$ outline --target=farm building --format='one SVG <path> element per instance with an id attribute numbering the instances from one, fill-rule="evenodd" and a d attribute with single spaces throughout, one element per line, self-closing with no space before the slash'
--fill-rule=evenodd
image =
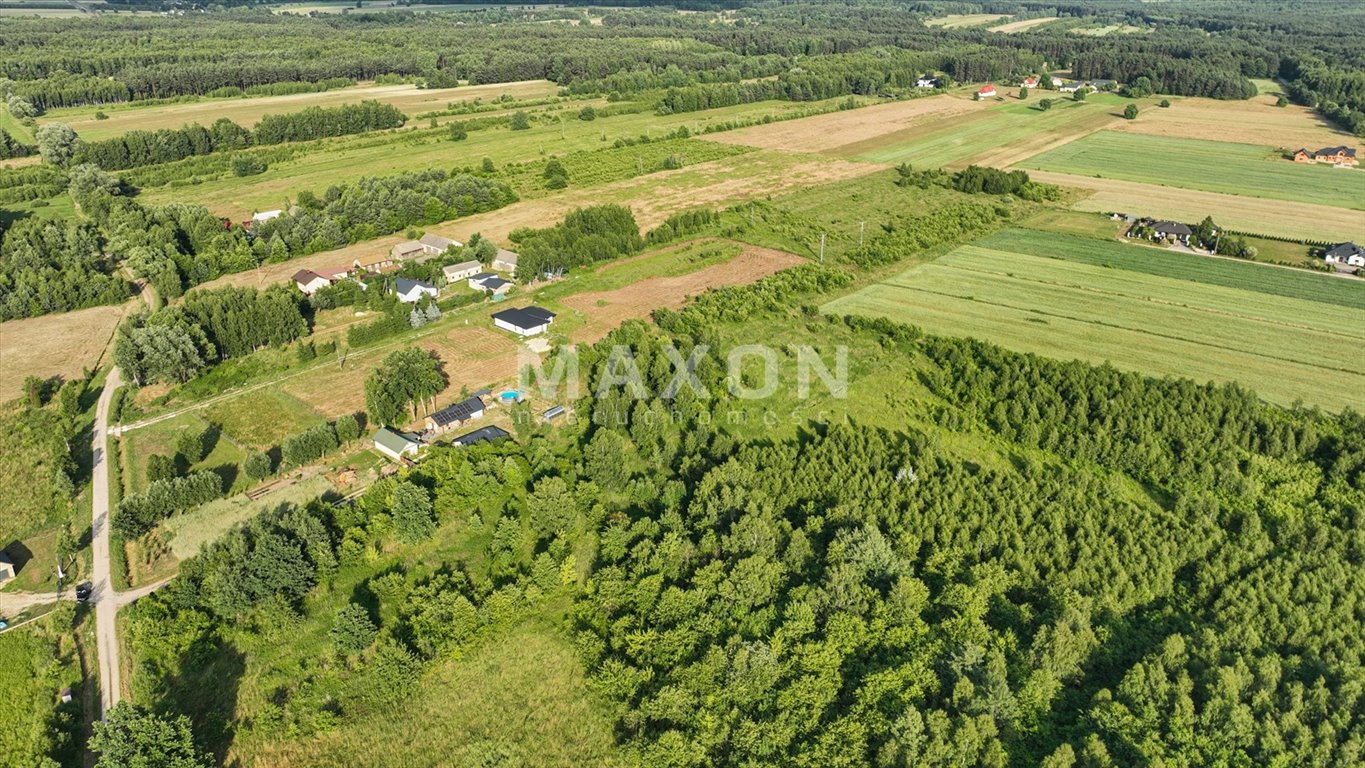
<path id="1" fill-rule="evenodd" d="M 424 295 L 435 298 L 440 291 L 434 286 L 422 281 L 399 277 L 395 279 L 394 290 L 400 302 L 407 303 L 417 303 Z"/>
<path id="2" fill-rule="evenodd" d="M 977 100 L 981 100 L 997 97 L 997 90 L 993 84 L 988 84 L 978 89 L 975 95 Z"/>
<path id="3" fill-rule="evenodd" d="M 481 263 L 475 260 L 455 264 L 447 265 L 442 268 L 442 273 L 447 284 L 455 282 L 462 279 L 466 279 L 480 273 L 482 267 Z"/>
<path id="4" fill-rule="evenodd" d="M 303 269 L 295 273 L 291 279 L 299 290 L 306 295 L 310 296 L 318 290 L 331 285 L 331 280 L 311 270 Z"/>
<path id="5" fill-rule="evenodd" d="M 493 442 L 509 438 L 510 434 L 505 430 L 495 426 L 486 426 L 455 438 L 451 444 L 455 446 L 467 446 L 482 442 Z"/>
<path id="6" fill-rule="evenodd" d="M 13 561 L 4 553 L 0 551 L 0 585 L 14 578 L 16 574 Z"/>
<path id="7" fill-rule="evenodd" d="M 422 243 L 415 241 L 405 241 L 392 246 L 390 253 L 391 257 L 399 261 L 414 259 L 425 254 L 426 251 Z"/>
<path id="8" fill-rule="evenodd" d="M 384 426 L 376 432 L 373 437 L 374 446 L 377 451 L 395 461 L 403 461 L 410 457 L 415 457 L 420 446 L 420 442 L 413 436 Z"/>
<path id="9" fill-rule="evenodd" d="M 530 306 L 522 308 L 516 308 L 504 310 L 492 315 L 496 327 L 516 333 L 522 336 L 531 336 L 544 332 L 554 319 L 555 314 L 539 307 Z"/>
<path id="10" fill-rule="evenodd" d="M 353 267 L 341 266 L 315 270 L 316 274 L 332 282 L 348 277 L 353 273 Z"/>
<path id="11" fill-rule="evenodd" d="M 369 262 L 363 262 L 358 259 L 354 261 L 352 267 L 353 271 L 358 272 L 378 273 L 392 271 L 398 268 L 392 259 L 387 257 L 382 257 Z"/>
<path id="12" fill-rule="evenodd" d="M 437 256 L 446 252 L 450 248 L 455 247 L 459 247 L 463 244 L 455 240 L 431 233 L 426 233 L 417 242 L 421 245 L 426 255 L 431 256 Z"/>
<path id="13" fill-rule="evenodd" d="M 476 395 L 446 407 L 428 416 L 425 423 L 428 432 L 440 433 L 483 416 L 485 409 L 485 403 Z"/>
<path id="14" fill-rule="evenodd" d="M 1357 166 L 1357 149 L 1344 146 L 1323 148 L 1312 152 L 1302 147 L 1293 154 L 1293 161 L 1300 163 L 1328 163 L 1341 166 Z"/>
<path id="15" fill-rule="evenodd" d="M 1328 263 L 1359 267 L 1365 267 L 1365 246 L 1361 246 L 1351 242 L 1343 242 L 1326 248 L 1324 252 L 1324 260 Z"/>
<path id="16" fill-rule="evenodd" d="M 509 272 L 514 272 L 518 264 L 518 254 L 505 249 L 499 248 L 491 265 L 494 270 Z"/>

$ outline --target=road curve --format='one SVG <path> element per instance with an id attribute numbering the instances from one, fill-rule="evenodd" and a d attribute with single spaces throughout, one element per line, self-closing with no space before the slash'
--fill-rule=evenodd
<path id="1" fill-rule="evenodd" d="M 118 642 L 115 621 L 118 604 L 111 577 L 109 519 L 109 470 L 107 458 L 107 438 L 110 406 L 113 394 L 121 384 L 119 369 L 112 368 L 97 404 L 92 443 L 92 537 L 93 589 L 91 599 L 96 615 L 96 644 L 100 676 L 100 719 L 119 701 L 121 688 Z"/>

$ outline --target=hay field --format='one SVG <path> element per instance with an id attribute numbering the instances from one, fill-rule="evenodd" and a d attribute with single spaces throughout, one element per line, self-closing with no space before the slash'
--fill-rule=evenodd
<path id="1" fill-rule="evenodd" d="M 1295 164 L 1263 148 L 1252 145 L 1106 131 L 1092 134 L 1020 163 L 1021 167 L 1238 195 L 1365 210 L 1365 172 L 1321 166 Z"/>
<path id="2" fill-rule="evenodd" d="M 1055 21 L 1059 18 L 1055 16 L 1044 17 L 1014 21 L 999 25 L 990 27 L 990 31 L 1011 34 L 1020 33 Z"/>
<path id="3" fill-rule="evenodd" d="M 1260 145 L 1269 148 L 1296 149 L 1304 145 L 1312 149 L 1343 144 L 1360 147 L 1365 142 L 1337 128 L 1309 108 L 1293 104 L 1283 107 L 1275 107 L 1277 95 L 1263 93 L 1249 100 L 1218 100 L 1192 97 L 1172 99 L 1170 108 L 1144 109 L 1138 119 L 1115 124 L 1113 130 L 1151 135 Z"/>
<path id="4" fill-rule="evenodd" d="M 1236 230 L 1275 236 L 1319 240 L 1365 240 L 1365 218 L 1360 212 L 1337 207 L 1299 203 L 1288 205 L 1278 200 L 1250 197 L 1061 173 L 1030 170 L 1030 177 L 1037 181 L 1088 190 L 1092 193 L 1072 205 L 1073 210 L 1096 212 L 1122 212 L 1183 221 L 1197 221 L 1210 214 L 1221 226 Z"/>
<path id="5" fill-rule="evenodd" d="M 155 130 L 163 128 L 176 128 L 192 123 L 208 126 L 217 119 L 225 117 L 243 126 L 252 127 L 265 115 L 296 112 L 314 106 L 334 106 L 372 100 L 391 104 L 410 116 L 421 112 L 445 109 L 450 102 L 471 101 L 477 97 L 490 102 L 505 93 L 519 99 L 536 99 L 557 95 L 557 85 L 545 79 L 441 89 L 420 89 L 411 84 L 358 86 L 315 93 L 220 99 L 203 98 L 191 101 L 152 105 L 118 104 L 50 110 L 40 119 L 40 123 L 65 122 L 87 140 L 107 139 L 131 130 Z M 101 110 L 109 116 L 107 120 L 95 120 L 95 113 Z"/>
<path id="6" fill-rule="evenodd" d="M 1056 99 L 1052 109 L 1044 111 L 1037 108 L 1037 99 L 991 104 L 988 109 L 923 121 L 914 126 L 844 146 L 839 151 L 840 156 L 863 161 L 890 164 L 908 162 L 917 167 L 961 167 L 971 163 L 1001 165 L 1017 162 L 1121 121 L 1120 104 L 1126 101 L 1113 96 L 1096 95 L 1083 102 Z"/>
<path id="7" fill-rule="evenodd" d="M 72 378 L 80 376 L 84 368 L 96 368 L 111 339 L 117 324 L 139 301 L 134 300 L 121 305 L 99 307 L 0 323 L 0 402 L 21 395 L 23 381 L 27 376 Z"/>
<path id="8" fill-rule="evenodd" d="M 1106 267 L 965 245 L 940 259 L 826 304 L 822 311 L 881 316 L 917 325 L 932 333 L 954 336 L 972 335 L 1019 351 L 1113 365 L 1146 373 L 1221 382 L 1239 381 L 1270 401 L 1287 405 L 1299 400 L 1331 410 L 1365 406 L 1365 359 L 1357 353 L 1365 338 L 1365 310 Z"/>
<path id="9" fill-rule="evenodd" d="M 708 137 L 711 141 L 774 150 L 797 152 L 838 152 L 846 147 L 868 141 L 877 141 L 890 134 L 913 129 L 927 122 L 935 123 L 953 119 L 965 113 L 983 111 L 989 106 L 986 102 L 976 102 L 968 98 L 941 94 L 922 98 L 900 101 L 729 131 Z"/>
<path id="10" fill-rule="evenodd" d="M 953 14 L 926 20 L 924 24 L 931 27 L 939 27 L 951 29 L 984 25 L 994 21 L 1010 18 L 1010 14 L 998 14 L 983 13 L 979 14 Z"/>

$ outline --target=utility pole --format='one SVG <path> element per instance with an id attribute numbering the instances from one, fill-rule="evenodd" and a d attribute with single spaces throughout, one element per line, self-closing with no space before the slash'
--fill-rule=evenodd
<path id="1" fill-rule="evenodd" d="M 820 242 L 819 259 L 820 263 L 823 263 L 824 257 L 826 234 L 822 232 L 820 236 Z"/>

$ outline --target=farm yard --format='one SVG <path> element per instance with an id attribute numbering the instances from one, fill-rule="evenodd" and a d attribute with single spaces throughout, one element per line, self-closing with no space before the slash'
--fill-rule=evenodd
<path id="1" fill-rule="evenodd" d="M 1300 400 L 1330 410 L 1365 406 L 1365 362 L 1357 352 L 1365 338 L 1365 306 L 1359 298 L 1352 307 L 1270 293 L 1262 286 L 1233 287 L 1139 271 L 1132 260 L 1112 260 L 1098 265 L 974 245 L 964 246 L 939 259 L 823 305 L 823 313 L 879 316 L 917 325 L 934 334 L 974 336 L 1020 351 L 1114 365 L 1150 374 L 1245 384 L 1270 401 L 1287 405 Z M 1176 264 L 1168 272 L 1201 271 L 1194 263 Z M 1246 270 L 1276 271 L 1273 267 L 1234 265 Z M 1311 278 L 1332 283 L 1334 277 Z M 995 242 L 1008 248 L 1009 239 Z"/>
<path id="2" fill-rule="evenodd" d="M 1019 163 L 1026 168 L 1246 196 L 1365 210 L 1365 173 L 1318 165 L 1295 164 L 1261 147 L 1235 143 L 1113 132 L 1095 133 Z"/>

